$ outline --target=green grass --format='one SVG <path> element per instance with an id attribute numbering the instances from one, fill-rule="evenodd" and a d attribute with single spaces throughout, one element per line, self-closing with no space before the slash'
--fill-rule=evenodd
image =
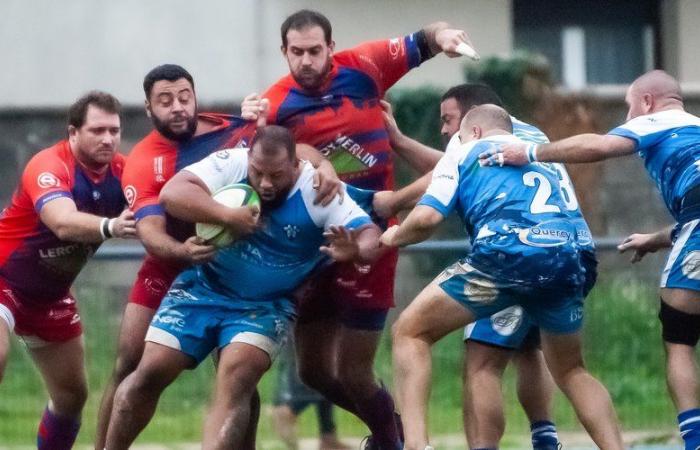
<path id="1" fill-rule="evenodd" d="M 673 427 L 675 414 L 666 392 L 663 370 L 663 358 L 654 289 L 645 289 L 634 283 L 613 280 L 601 283 L 586 301 L 585 339 L 587 364 L 592 372 L 609 388 L 622 422 L 627 429 L 667 429 Z M 95 290 L 79 292 L 86 337 L 90 392 L 79 442 L 89 444 L 93 437 L 97 407 L 102 389 L 113 363 L 116 334 L 121 311 L 121 300 Z M 213 377 L 213 366 L 208 360 L 196 370 L 185 373 L 165 394 L 153 421 L 139 438 L 139 442 L 195 442 L 199 440 L 204 408 L 208 401 Z M 38 418 L 46 402 L 46 396 L 36 371 L 21 345 L 13 345 L 4 381 L 0 388 L 0 444 L 28 444 L 34 442 Z M 434 373 L 430 420 L 431 434 L 461 433 L 461 377 L 462 351 L 461 332 L 455 332 L 436 345 L 433 353 Z M 513 371 L 508 369 L 504 385 L 508 430 L 503 444 L 517 442 L 528 429 L 527 421 L 516 400 Z M 561 429 L 577 429 L 578 425 L 572 410 L 559 393 L 556 398 L 554 418 Z M 390 343 L 385 335 L 377 356 L 377 373 L 387 384 L 391 382 Z M 337 416 L 341 435 L 362 435 L 367 432 L 361 422 L 338 410 Z M 300 419 L 300 435 L 313 436 L 316 432 L 315 414 L 310 408 Z M 271 401 L 275 377 L 271 372 L 261 381 L 260 390 L 264 406 Z M 258 433 L 263 438 L 272 436 L 269 419 L 263 412 Z"/>

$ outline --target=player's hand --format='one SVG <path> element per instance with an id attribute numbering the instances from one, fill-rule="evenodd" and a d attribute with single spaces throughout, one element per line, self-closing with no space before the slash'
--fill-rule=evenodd
<path id="1" fill-rule="evenodd" d="M 396 234 L 399 228 L 399 225 L 393 225 L 386 230 L 380 237 L 380 243 L 385 246 L 390 247 L 395 247 L 394 240 Z"/>
<path id="2" fill-rule="evenodd" d="M 338 194 L 339 198 L 339 204 L 343 202 L 345 192 L 344 185 L 337 175 L 331 163 L 324 159 L 315 170 L 313 178 L 313 187 L 317 192 L 314 200 L 314 204 L 320 204 L 326 207 Z"/>
<path id="3" fill-rule="evenodd" d="M 521 166 L 529 163 L 527 155 L 527 144 L 521 143 L 510 143 L 494 146 L 478 155 L 480 166 L 497 166 L 501 167 L 506 166 Z"/>
<path id="4" fill-rule="evenodd" d="M 133 212 L 126 208 L 117 218 L 110 219 L 109 228 L 110 226 L 110 231 L 113 237 L 127 239 L 136 238 L 136 223 Z"/>
<path id="5" fill-rule="evenodd" d="M 191 264 L 200 264 L 208 261 L 212 259 L 216 252 L 216 247 L 208 244 L 201 237 L 193 236 L 189 238 L 182 244 L 184 253 L 184 259 Z"/>
<path id="6" fill-rule="evenodd" d="M 354 260 L 358 258 L 360 250 L 355 236 L 356 232 L 352 230 L 349 230 L 342 226 L 330 226 L 328 231 L 324 232 L 323 236 L 328 240 L 328 245 L 319 247 L 320 251 L 329 256 L 336 261 L 341 262 L 345 262 Z"/>
<path id="7" fill-rule="evenodd" d="M 375 214 L 382 219 L 388 219 L 396 215 L 397 211 L 395 200 L 395 191 L 379 191 L 374 193 L 373 198 L 372 207 Z"/>
<path id="8" fill-rule="evenodd" d="M 238 236 L 245 236 L 253 233 L 258 229 L 259 225 L 260 210 L 258 206 L 254 205 L 247 205 L 235 208 L 231 208 L 231 212 L 227 223 L 229 228 Z"/>
<path id="9" fill-rule="evenodd" d="M 389 138 L 390 143 L 392 147 L 400 147 L 399 143 L 404 137 L 403 133 L 400 130 L 393 114 L 393 110 L 391 105 L 388 101 L 384 100 L 379 100 L 382 108 L 382 113 L 384 122 Z"/>
<path id="10" fill-rule="evenodd" d="M 250 121 L 256 121 L 257 127 L 262 127 L 266 125 L 269 111 L 269 100 L 265 98 L 261 98 L 257 93 L 253 93 L 245 97 L 241 105 L 241 117 Z"/>
<path id="11" fill-rule="evenodd" d="M 464 30 L 446 28 L 437 31 L 435 35 L 435 41 L 440 48 L 448 57 L 453 58 L 463 56 L 467 56 L 475 60 L 479 60 L 479 55 L 474 51 L 474 47 L 468 35 Z M 468 46 L 465 49 L 465 44 Z"/>
<path id="12" fill-rule="evenodd" d="M 634 254 L 630 257 L 630 262 L 633 263 L 639 262 L 648 253 L 653 253 L 666 246 L 662 245 L 658 242 L 657 233 L 651 233 L 649 234 L 633 234 L 624 239 L 622 243 L 616 246 L 620 253 L 624 253 L 628 250 L 634 250 Z"/>

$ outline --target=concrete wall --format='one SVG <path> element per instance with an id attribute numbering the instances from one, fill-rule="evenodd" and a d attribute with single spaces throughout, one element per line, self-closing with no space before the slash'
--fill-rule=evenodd
<path id="1" fill-rule="evenodd" d="M 78 0 L 62 1 L 40 0 L 1 0 L 0 6 L 0 60 L 3 68 L 0 86 L 0 107 L 61 106 L 68 104 L 88 89 L 99 88 L 111 92 L 127 104 L 139 105 L 144 101 L 140 83 L 148 69 L 165 62 L 179 62 L 194 74 L 200 101 L 208 103 L 232 102 L 255 90 L 260 90 L 287 72 L 286 65 L 280 54 L 279 26 L 288 14 L 303 7 L 317 8 L 332 20 L 337 48 L 343 49 L 369 39 L 392 37 L 412 32 L 435 20 L 447 20 L 470 31 L 482 54 L 506 53 L 511 49 L 511 0 L 442 0 L 438 2 L 415 0 L 350 1 L 332 0 L 201 0 L 196 2 L 185 0 Z M 405 86 L 429 83 L 447 86 L 461 81 L 460 63 L 440 56 L 400 83 Z"/>

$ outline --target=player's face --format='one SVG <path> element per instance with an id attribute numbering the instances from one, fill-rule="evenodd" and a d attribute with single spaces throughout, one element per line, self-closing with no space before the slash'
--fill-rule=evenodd
<path id="1" fill-rule="evenodd" d="M 287 47 L 282 47 L 282 51 L 288 63 L 291 74 L 297 83 L 306 90 L 313 91 L 319 90 L 323 84 L 331 68 L 334 43 L 327 44 L 322 27 L 316 26 L 310 26 L 298 30 L 290 29 L 287 34 Z"/>
<path id="2" fill-rule="evenodd" d="M 120 144 L 121 132 L 119 115 L 105 111 L 93 105 L 89 105 L 87 109 L 84 124 L 79 128 L 69 126 L 69 141 L 78 158 L 82 163 L 91 168 L 99 168 L 111 162 Z"/>
<path id="3" fill-rule="evenodd" d="M 152 88 L 149 99 L 146 100 L 146 108 L 147 114 L 151 119 L 157 131 L 167 138 L 179 142 L 184 142 L 192 138 L 196 132 L 197 122 L 197 110 L 196 97 L 192 86 L 188 80 L 183 77 L 175 81 L 161 80 L 155 82 Z"/>
<path id="4" fill-rule="evenodd" d="M 441 134 L 444 144 L 446 145 L 454 134 L 459 131 L 462 114 L 456 99 L 452 98 L 449 98 L 440 103 Z"/>
<path id="5" fill-rule="evenodd" d="M 260 197 L 263 210 L 268 209 L 274 209 L 282 204 L 296 181 L 298 164 L 297 160 L 290 160 L 286 150 L 282 149 L 272 156 L 268 155 L 263 155 L 259 148 L 260 144 L 256 144 L 250 151 L 249 155 L 248 172 L 248 180 L 251 186 L 256 190 Z"/>

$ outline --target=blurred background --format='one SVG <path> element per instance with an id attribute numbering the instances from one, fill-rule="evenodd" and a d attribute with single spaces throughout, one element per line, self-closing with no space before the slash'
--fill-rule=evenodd
<path id="1" fill-rule="evenodd" d="M 648 69 L 664 68 L 681 81 L 688 111 L 700 114 L 700 59 L 695 48 L 700 40 L 700 3 L 696 0 L 405 0 L 308 1 L 292 0 L 151 0 L 147 2 L 136 0 L 1 0 L 0 11 L 0 199 L 7 204 L 25 163 L 34 153 L 65 137 L 66 107 L 88 89 L 102 89 L 116 95 L 124 103 L 122 153 L 127 153 L 151 128 L 143 110 L 142 76 L 161 63 L 179 63 L 193 74 L 201 110 L 236 112 L 241 99 L 250 92 L 260 92 L 288 71 L 280 52 L 279 26 L 287 15 L 302 7 L 320 10 L 330 18 L 338 51 L 366 41 L 411 33 L 426 24 L 440 19 L 467 30 L 482 59 L 478 65 L 440 55 L 407 75 L 388 93 L 403 132 L 439 149 L 439 98 L 448 87 L 467 81 L 489 83 L 501 96 L 513 115 L 540 127 L 552 140 L 583 132 L 605 132 L 625 120 L 624 92 L 628 83 Z M 652 232 L 671 221 L 639 158 L 630 157 L 601 164 L 569 166 L 582 208 L 599 243 L 600 273 L 598 284 L 588 299 L 585 329 L 588 366 L 609 387 L 624 425 L 635 440 L 663 441 L 675 434 L 675 414 L 665 391 L 656 288 L 664 255 L 651 255 L 634 267 L 610 245 L 633 232 Z M 75 286 L 86 328 L 91 394 L 79 442 L 90 444 L 101 390 L 113 363 L 116 332 L 127 293 L 139 264 L 139 258 L 120 251 L 90 262 Z M 214 371 L 208 362 L 185 376 L 163 397 L 156 417 L 138 442 L 174 447 L 176 443 L 197 442 Z M 36 424 L 45 401 L 44 389 L 24 350 L 16 344 L 0 392 L 0 448 L 20 448 L 33 442 Z M 444 448 L 463 448 L 460 399 L 463 346 L 458 332 L 437 345 L 434 356 L 436 367 L 430 417 L 433 434 L 446 437 Z M 459 247 L 443 251 L 407 250 L 401 257 L 396 285 L 397 313 L 444 267 L 465 252 Z M 511 371 L 504 385 L 509 413 L 505 446 L 522 447 L 528 436 L 528 423 L 515 398 Z M 570 407 L 558 397 L 554 420 L 575 442 L 581 429 Z M 386 338 L 377 359 L 377 373 L 391 384 L 390 343 Z M 356 438 L 366 433 L 357 420 L 339 413 L 339 434 Z M 264 411 L 260 421 L 260 448 L 284 448 L 275 439 Z M 316 431 L 312 412 L 301 416 L 300 436 L 313 436 Z M 275 381 L 274 372 L 261 383 L 262 402 L 269 406 Z M 464 238 L 457 222 L 450 222 L 435 239 Z M 397 168 L 399 183 L 406 183 L 417 175 L 398 160 Z"/>

